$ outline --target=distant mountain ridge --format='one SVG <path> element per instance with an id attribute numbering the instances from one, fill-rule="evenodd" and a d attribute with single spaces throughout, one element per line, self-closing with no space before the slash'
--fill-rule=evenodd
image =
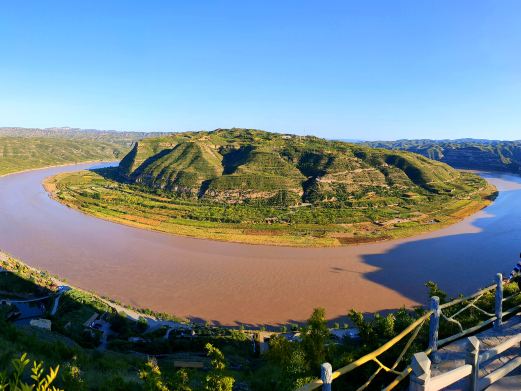
<path id="1" fill-rule="evenodd" d="M 136 141 L 151 136 L 157 137 L 160 133 L 147 133 L 88 130 L 69 128 L 50 128 L 46 129 L 30 128 L 4 127 L 0 129 L 0 175 L 11 173 L 24 170 L 56 165 L 68 164 L 89 161 L 112 161 L 125 155 Z"/>
<path id="2" fill-rule="evenodd" d="M 443 162 L 455 168 L 500 171 L 507 171 L 517 173 L 521 173 L 521 141 L 509 141 L 474 139 L 440 140 L 418 139 L 420 140 L 406 140 L 386 141 L 364 142 L 363 144 L 371 147 L 405 151 L 417 153 L 434 160 Z"/>
<path id="3" fill-rule="evenodd" d="M 19 137 L 53 137 L 76 138 L 82 138 L 117 141 L 128 143 L 128 142 L 132 143 L 146 137 L 157 137 L 162 135 L 171 134 L 167 132 L 139 132 L 123 131 L 109 130 L 87 129 L 64 127 L 38 128 L 8 127 L 0 127 L 0 136 Z"/>
<path id="4" fill-rule="evenodd" d="M 447 165 L 413 154 L 399 151 L 389 152 L 362 145 L 331 141 L 311 136 L 299 136 L 248 129 L 219 129 L 209 132 L 185 132 L 157 138 L 147 138 L 135 144 L 133 149 L 120 162 L 119 174 L 130 182 L 188 197 L 232 203 L 255 202 L 259 201 L 276 204 L 290 204 L 328 202 L 345 199 L 374 191 L 442 193 L 451 191 L 459 186 L 460 174 Z"/>

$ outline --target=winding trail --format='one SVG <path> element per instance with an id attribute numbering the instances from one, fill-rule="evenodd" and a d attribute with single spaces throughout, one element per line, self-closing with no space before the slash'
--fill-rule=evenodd
<path id="1" fill-rule="evenodd" d="M 274 324 L 305 320 L 315 306 L 325 307 L 329 318 L 343 317 L 350 308 L 366 311 L 391 309 L 426 302 L 425 282 L 432 279 L 451 293 L 468 293 L 490 283 L 497 271 L 508 272 L 516 260 L 521 249 L 521 177 L 505 174 L 485 175 L 501 192 L 494 204 L 461 222 L 445 229 L 408 239 L 338 248 L 297 248 L 245 245 L 181 237 L 129 227 L 94 218 L 68 208 L 49 198 L 40 183 L 48 176 L 97 166 L 91 163 L 73 166 L 51 168 L 11 175 L 0 179 L 0 248 L 29 264 L 65 278 L 73 285 L 107 296 L 137 307 L 146 307 L 198 320 L 209 320 L 217 324 Z"/>

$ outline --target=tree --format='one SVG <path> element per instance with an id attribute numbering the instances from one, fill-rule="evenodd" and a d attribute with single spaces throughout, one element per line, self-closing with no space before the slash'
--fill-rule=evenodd
<path id="1" fill-rule="evenodd" d="M 122 313 L 117 313 L 112 316 L 111 323 L 111 327 L 110 325 L 111 330 L 123 336 L 125 336 L 129 335 L 131 327 L 130 322 L 127 318 L 126 314 L 121 312 Z"/>
<path id="2" fill-rule="evenodd" d="M 208 357 L 210 357 L 211 361 L 212 370 L 208 374 L 205 379 L 205 391 L 232 391 L 234 382 L 235 382 L 234 378 L 229 376 L 225 376 L 224 372 L 226 365 L 224 356 L 222 352 L 209 343 L 207 343 L 205 347 L 206 348 Z"/>
<path id="3" fill-rule="evenodd" d="M 81 375 L 81 371 L 79 367 L 70 363 L 66 365 L 62 374 L 62 380 L 64 387 L 68 390 L 82 391 L 88 389 Z"/>
<path id="4" fill-rule="evenodd" d="M 330 336 L 330 334 L 325 317 L 325 308 L 316 308 L 309 319 L 302 340 L 302 345 L 309 362 L 312 367 L 317 367 L 325 361 L 326 355 L 326 343 Z"/>
<path id="5" fill-rule="evenodd" d="M 144 369 L 139 372 L 139 378 L 143 380 L 145 384 L 145 391 L 170 391 L 163 381 L 161 372 L 156 360 L 154 358 L 150 358 L 145 365 Z"/>
<path id="6" fill-rule="evenodd" d="M 437 296 L 440 300 L 440 304 L 447 302 L 447 294 L 441 290 L 440 290 L 438 286 L 435 282 L 431 281 L 429 281 L 424 285 L 428 288 L 429 292 L 429 297 Z"/>
<path id="7" fill-rule="evenodd" d="M 175 374 L 173 380 L 173 389 L 176 391 L 192 391 L 191 387 L 189 385 L 189 376 L 187 370 L 183 369 L 179 369 Z"/>
<path id="8" fill-rule="evenodd" d="M 143 317 L 140 316 L 138 319 L 137 324 L 137 328 L 138 332 L 143 333 L 148 329 L 148 324 L 147 320 Z"/>
<path id="9" fill-rule="evenodd" d="M 270 340 L 270 348 L 267 354 L 269 364 L 266 368 L 261 379 L 259 379 L 260 384 L 255 385 L 255 389 L 265 390 L 292 391 L 298 388 L 305 383 L 311 381 L 309 363 L 306 353 L 299 342 L 290 342 L 281 335 L 275 335 Z"/>

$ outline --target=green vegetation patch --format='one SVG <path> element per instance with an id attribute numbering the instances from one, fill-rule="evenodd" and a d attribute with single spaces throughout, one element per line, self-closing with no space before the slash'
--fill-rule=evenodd
<path id="1" fill-rule="evenodd" d="M 375 189 L 398 194 L 407 190 L 414 193 L 429 193 L 434 194 L 463 191 L 464 181 L 460 174 L 448 166 L 415 154 L 372 149 L 365 146 L 331 141 L 310 136 L 283 135 L 250 129 L 220 129 L 210 132 L 189 132 L 142 140 L 122 159 L 118 175 L 125 181 L 170 193 L 174 196 L 232 204 L 245 203 L 292 205 L 342 202 L 354 198 L 357 194 L 371 192 Z"/>
<path id="2" fill-rule="evenodd" d="M 145 137 L 157 136 L 157 133 L 125 132 L 71 129 L 67 128 L 43 129 L 9 128 L 0 128 L 0 176 L 20 171 L 56 165 L 70 164 L 91 161 L 109 161 L 120 159 L 129 151 L 133 143 Z"/>
<path id="3" fill-rule="evenodd" d="M 330 141 L 310 136 L 284 135 L 249 129 L 219 129 L 211 132 L 190 132 L 146 138 L 136 143 L 117 168 L 61 175 L 47 182 L 46 186 L 60 202 L 95 216 L 139 227 L 188 236 L 261 244 L 304 246 L 333 246 L 403 237 L 438 228 L 455 222 L 489 204 L 495 191 L 484 179 L 472 174 L 457 171 L 447 165 L 413 153 L 371 148 L 367 146 Z"/>
<path id="4" fill-rule="evenodd" d="M 277 192 L 271 199 L 260 201 L 252 199 L 242 203 L 225 203 L 204 198 L 196 199 L 141 185 L 125 183 L 115 179 L 117 168 L 57 175 L 49 180 L 48 187 L 53 189 L 55 198 L 70 206 L 98 217 L 134 226 L 182 235 L 249 243 L 302 246 L 332 246 L 403 237 L 438 228 L 455 222 L 489 204 L 495 190 L 480 177 L 467 173 L 458 173 L 460 180 L 458 189 L 433 193 L 419 186 L 412 193 L 410 188 L 394 189 L 377 186 L 368 187 L 365 191 L 341 194 L 338 189 L 339 200 L 335 202 L 320 202 L 294 205 L 295 193 L 284 190 Z"/>
<path id="5" fill-rule="evenodd" d="M 479 170 L 521 172 L 521 141 L 509 141 L 466 139 L 458 140 L 405 140 L 368 142 L 364 144 L 369 146 L 388 149 L 408 151 L 420 154 L 428 158 L 446 163 L 454 167 Z"/>
<path id="6" fill-rule="evenodd" d="M 425 313 L 424 308 L 394 310 L 381 314 L 366 315 L 354 310 L 346 311 L 350 322 L 343 325 L 344 338 L 337 322 L 333 325 L 340 336 L 334 337 L 328 325 L 325 310 L 316 308 L 304 324 L 282 325 L 277 331 L 232 329 L 213 326 L 209 323 L 171 330 L 167 338 L 165 328 L 146 331 L 143 322 L 130 321 L 116 313 L 100 298 L 93 294 L 73 289 L 62 296 L 63 301 L 56 316 L 52 317 L 53 325 L 52 331 L 17 325 L 5 320 L 10 307 L 0 305 L 0 388 L 31 389 L 29 385 L 49 374 L 49 382 L 58 389 L 79 391 L 94 390 L 108 391 L 129 390 L 193 391 L 214 390 L 291 391 L 319 377 L 321 363 L 330 362 L 335 370 L 349 364 L 380 347 L 403 331 Z M 112 325 L 107 349 L 99 347 L 94 337 L 91 342 L 83 337 L 54 326 L 65 320 L 74 327 L 93 311 L 111 313 L 104 318 Z M 415 352 L 425 351 L 428 343 L 428 323 L 424 323 L 413 341 L 406 337 L 378 357 L 384 363 L 396 363 L 395 369 L 400 372 L 406 368 Z M 469 307 L 469 301 L 465 300 L 444 310 L 447 316 L 459 313 L 458 320 L 465 330 L 489 318 L 488 313 L 494 313 L 495 297 L 492 290 L 473 300 L 476 307 Z M 54 285 L 49 275 L 30 268 L 18 261 L 2 255 L 0 265 L 14 275 L 27 282 L 16 285 L 27 292 L 27 283 L 35 284 L 31 291 L 45 290 Z M 339 389 L 357 389 L 367 381 L 378 367 L 376 363 L 370 361 L 334 382 Z M 521 303 L 521 297 L 516 283 L 504 284 L 504 296 L 510 298 L 503 304 L 506 313 Z M 395 374 L 382 371 L 371 381 L 371 389 L 380 389 L 396 378 Z M 440 339 L 460 333 L 459 326 L 442 318 L 439 327 Z M 439 296 L 441 305 L 453 300 L 433 282 L 428 282 L 429 296 Z M 259 356 L 259 345 L 268 338 L 269 351 Z M 178 368 L 180 362 L 184 365 L 198 364 L 199 369 Z M 36 366 L 38 375 L 31 376 L 32 364 Z M 358 338 L 350 337 L 348 331 L 354 326 L 353 334 Z M 252 348 L 252 338 L 257 348 L 255 353 Z"/>

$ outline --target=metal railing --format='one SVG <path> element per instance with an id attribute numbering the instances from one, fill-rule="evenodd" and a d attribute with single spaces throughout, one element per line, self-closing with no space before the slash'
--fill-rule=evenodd
<path id="1" fill-rule="evenodd" d="M 521 332 L 502 343 L 479 354 L 480 342 L 476 337 L 472 336 L 467 338 L 467 345 L 465 359 L 465 364 L 448 371 L 431 377 L 431 361 L 425 353 L 421 352 L 414 355 L 412 363 L 413 372 L 411 376 L 409 390 L 412 391 L 438 391 L 463 379 L 469 376 L 469 390 L 474 391 L 483 390 L 521 365 L 521 356 L 516 357 L 506 363 L 498 368 L 481 377 L 479 375 L 479 370 L 486 362 L 495 358 L 502 353 L 511 348 L 518 345 L 521 341 Z"/>
<path id="2" fill-rule="evenodd" d="M 320 388 L 324 391 L 330 391 L 332 382 L 338 378 L 369 362 L 377 363 L 378 367 L 365 383 L 359 387 L 356 391 L 364 391 L 381 371 L 398 375 L 390 384 L 383 388 L 384 391 L 391 391 L 412 372 L 411 364 L 401 371 L 395 370 L 398 366 L 416 338 L 425 322 L 429 318 L 429 340 L 427 349 L 420 353 L 428 356 L 430 353 L 436 362 L 436 353 L 439 348 L 451 342 L 473 333 L 493 323 L 495 327 L 500 327 L 504 317 L 513 313 L 521 308 L 521 304 L 510 308 L 503 312 L 503 304 L 520 293 L 520 291 L 506 298 L 503 297 L 503 282 L 502 275 L 498 273 L 494 284 L 466 297 L 462 297 L 441 305 L 438 297 L 432 297 L 430 302 L 429 311 L 388 342 L 372 352 L 333 372 L 331 364 L 325 362 L 321 367 L 321 377 L 301 387 L 296 391 L 308 391 Z M 394 346 L 409 334 L 411 335 L 405 346 L 392 365 L 388 366 L 383 363 L 377 358 Z M 488 318 L 471 327 L 464 329 L 460 321 L 456 319 L 472 308 Z M 439 340 L 438 339 L 440 318 L 459 327 L 459 332 Z M 495 303 L 494 314 L 478 306 L 478 302 L 484 295 L 495 290 Z M 463 305 L 460 309 L 449 315 L 447 310 L 458 305 Z"/>

